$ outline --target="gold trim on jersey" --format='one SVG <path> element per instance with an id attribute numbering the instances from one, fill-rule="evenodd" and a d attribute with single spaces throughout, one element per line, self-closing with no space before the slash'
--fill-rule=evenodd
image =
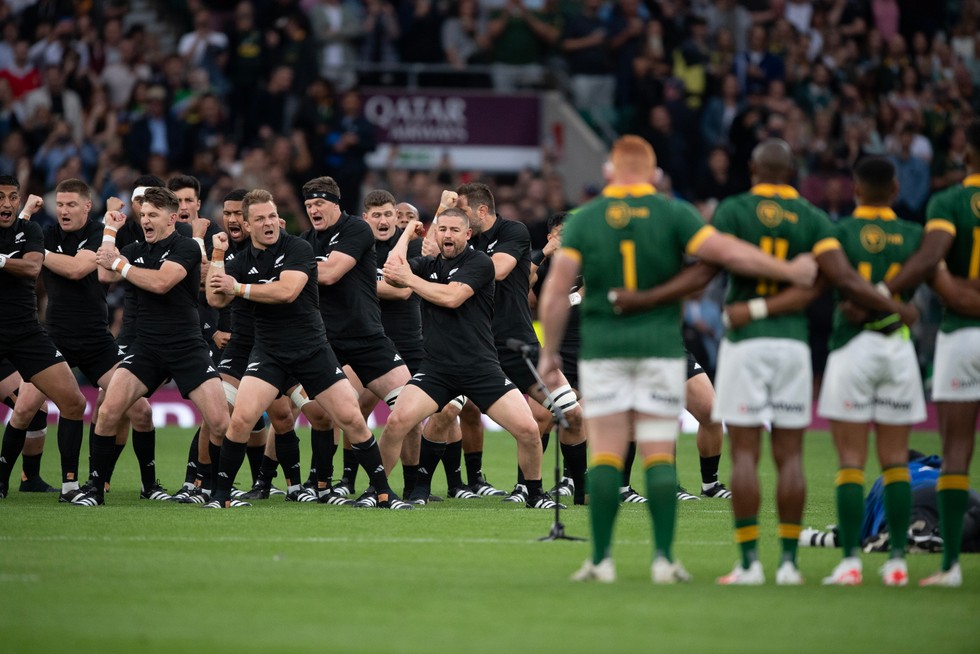
<path id="1" fill-rule="evenodd" d="M 602 196 L 620 199 L 630 196 L 638 197 L 639 196 L 652 195 L 658 193 L 652 184 L 633 184 L 631 185 L 610 185 L 604 188 L 602 192 Z"/>
<path id="2" fill-rule="evenodd" d="M 833 237 L 827 237 L 817 242 L 813 247 L 811 251 L 814 256 L 819 256 L 828 251 L 836 249 L 841 249 L 841 244 L 837 238 Z"/>
<path id="3" fill-rule="evenodd" d="M 897 216 L 891 208 L 887 207 L 864 205 L 857 206 L 852 214 L 855 218 L 864 219 L 874 219 L 879 218 L 883 220 L 896 220 Z"/>
<path id="4" fill-rule="evenodd" d="M 568 247 L 561 247 L 559 251 L 573 259 L 581 265 L 582 260 L 582 256 L 580 252 L 574 248 Z"/>
<path id="5" fill-rule="evenodd" d="M 799 198 L 799 194 L 797 190 L 788 185 L 782 184 L 775 184 L 761 183 L 753 186 L 750 190 L 750 194 L 766 197 L 778 197 L 782 199 L 795 199 Z"/>
<path id="6" fill-rule="evenodd" d="M 708 237 L 718 232 L 712 225 L 706 225 L 701 228 L 696 233 L 688 242 L 685 250 L 687 254 L 694 255 Z"/>
<path id="7" fill-rule="evenodd" d="M 963 187 L 976 187 L 980 186 L 980 173 L 972 174 L 966 177 L 963 182 Z"/>
<path id="8" fill-rule="evenodd" d="M 947 232 L 955 237 L 956 235 L 956 227 L 952 222 L 944 218 L 935 218 L 928 220 L 923 231 L 928 232 L 938 230 Z"/>

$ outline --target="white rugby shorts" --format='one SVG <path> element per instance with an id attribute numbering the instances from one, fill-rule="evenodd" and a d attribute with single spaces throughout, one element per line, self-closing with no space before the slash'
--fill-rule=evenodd
<path id="1" fill-rule="evenodd" d="M 656 416 L 679 417 L 685 405 L 686 358 L 614 358 L 579 360 L 580 389 L 583 400 L 583 412 L 586 418 L 595 418 L 630 411 Z"/>
<path id="2" fill-rule="evenodd" d="M 760 426 L 769 423 L 774 427 L 792 429 L 807 428 L 811 422 L 812 402 L 812 371 L 809 345 L 798 340 L 783 338 L 753 338 L 737 342 L 722 339 L 719 351 L 715 385 L 716 398 L 712 414 L 713 420 L 744 427 Z"/>
<path id="3" fill-rule="evenodd" d="M 915 349 L 911 341 L 903 337 L 901 331 L 888 335 L 866 331 L 859 334 L 842 347 L 830 353 L 822 384 L 818 405 L 818 414 L 824 418 L 850 422 L 872 422 L 896 425 L 910 425 L 924 420 L 926 416 L 924 396 Z"/>
<path id="4" fill-rule="evenodd" d="M 949 333 L 939 332 L 936 342 L 934 362 L 933 385 L 933 401 L 963 402 L 980 400 L 980 328 L 964 328 Z"/>

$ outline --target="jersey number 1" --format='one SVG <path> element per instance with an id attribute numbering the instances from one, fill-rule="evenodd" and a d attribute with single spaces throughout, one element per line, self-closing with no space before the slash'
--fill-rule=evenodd
<path id="1" fill-rule="evenodd" d="M 622 257 L 623 271 L 623 286 L 628 290 L 637 290 L 637 284 L 636 247 L 634 240 L 624 240 L 620 242 L 620 252 Z"/>

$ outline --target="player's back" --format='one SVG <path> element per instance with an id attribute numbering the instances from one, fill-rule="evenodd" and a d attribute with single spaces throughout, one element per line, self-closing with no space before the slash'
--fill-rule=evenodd
<path id="1" fill-rule="evenodd" d="M 967 177 L 961 185 L 954 186 L 939 192 L 932 197 L 927 206 L 926 231 L 941 229 L 954 234 L 954 241 L 945 259 L 947 267 L 952 275 L 972 280 L 980 279 L 980 173 Z M 965 327 L 980 327 L 980 318 L 970 317 L 944 308 L 944 316 L 941 329 L 946 332 Z"/>
<path id="2" fill-rule="evenodd" d="M 610 290 L 621 287 L 636 290 L 649 289 L 670 279 L 682 269 L 684 254 L 705 227 L 700 217 L 690 205 L 661 196 L 649 185 L 608 187 L 601 197 L 578 209 L 569 217 L 562 238 L 563 248 L 581 259 L 581 273 L 587 290 L 582 305 L 582 358 L 645 357 L 683 357 L 680 300 L 628 315 L 616 315 L 607 297 Z"/>
<path id="3" fill-rule="evenodd" d="M 824 246 L 834 243 L 833 225 L 824 213 L 804 199 L 790 185 L 758 184 L 748 192 L 724 200 L 717 208 L 712 223 L 718 230 L 750 243 L 778 259 L 787 260 L 808 252 L 819 254 Z M 751 323 L 739 329 L 729 330 L 727 337 L 733 341 L 757 337 L 790 338 L 806 341 L 808 337 L 806 316 L 802 310 Z M 755 278 L 732 274 L 726 303 L 744 302 L 754 298 L 775 295 L 787 285 L 765 278 Z"/>

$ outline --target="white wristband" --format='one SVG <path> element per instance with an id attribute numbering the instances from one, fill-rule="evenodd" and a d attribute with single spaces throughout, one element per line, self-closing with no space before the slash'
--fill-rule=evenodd
<path id="1" fill-rule="evenodd" d="M 731 319 L 726 311 L 722 311 L 722 317 L 721 315 L 722 324 L 725 329 L 731 329 L 732 325 L 731 324 Z"/>
<path id="2" fill-rule="evenodd" d="M 0 269 L 2 269 L 5 265 L 8 258 L 8 255 L 2 254 L 0 254 Z"/>
<path id="3" fill-rule="evenodd" d="M 768 316 L 768 307 L 764 298 L 754 298 L 748 301 L 747 305 L 750 316 L 753 321 L 762 320 Z"/>
<path id="4" fill-rule="evenodd" d="M 218 269 L 222 269 L 226 266 L 225 265 L 224 261 L 216 261 L 212 260 L 210 264 L 212 268 Z"/>
<path id="5" fill-rule="evenodd" d="M 119 271 L 121 269 L 116 266 L 119 266 L 122 262 L 122 261 L 121 257 L 117 257 L 112 263 L 110 267 L 111 269 L 115 271 Z"/>
<path id="6" fill-rule="evenodd" d="M 192 239 L 198 244 L 201 251 L 202 255 L 206 256 L 206 249 L 204 239 L 199 237 L 193 237 Z"/>
<path id="7" fill-rule="evenodd" d="M 26 212 L 27 211 L 21 211 L 18 216 L 18 218 L 22 220 L 29 221 L 31 217 L 31 214 Z"/>
<path id="8" fill-rule="evenodd" d="M 891 291 L 884 282 L 880 282 L 874 287 L 882 296 L 889 298 L 893 297 Z"/>
<path id="9" fill-rule="evenodd" d="M 128 263 L 126 263 L 121 270 L 120 273 L 123 278 L 127 278 L 129 272 L 132 267 L 132 265 Z"/>
<path id="10" fill-rule="evenodd" d="M 113 245 L 116 241 L 115 237 L 111 236 L 104 235 L 102 241 L 104 244 L 108 243 Z"/>

